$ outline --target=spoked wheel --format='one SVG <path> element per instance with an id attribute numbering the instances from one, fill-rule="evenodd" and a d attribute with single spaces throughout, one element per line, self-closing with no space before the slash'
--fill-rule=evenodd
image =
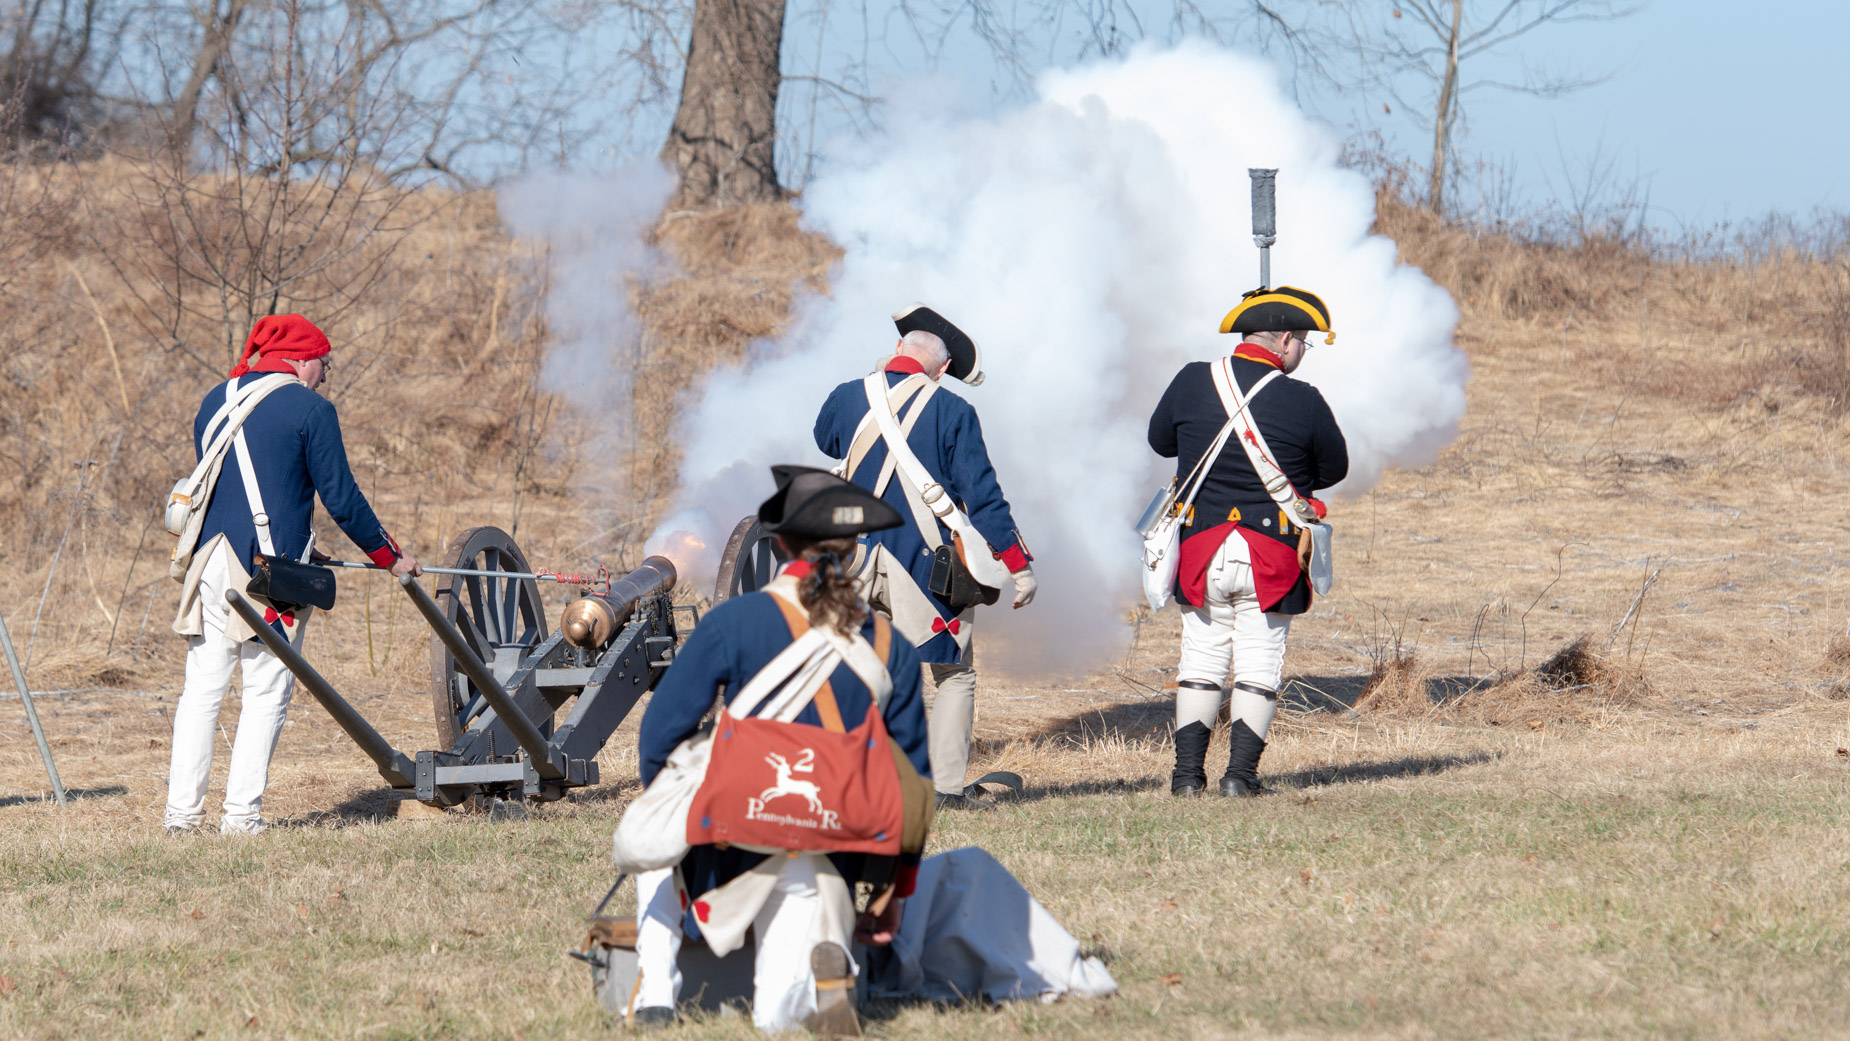
<path id="1" fill-rule="evenodd" d="M 433 596 L 451 622 L 499 680 L 505 681 L 517 668 L 521 659 L 549 633 L 536 579 L 445 575 L 438 577 Z M 440 639 L 431 635 L 431 686 L 439 746 L 448 749 L 488 707 L 486 698 L 457 666 Z M 495 527 L 483 526 L 463 530 L 453 541 L 443 566 L 487 571 L 531 572 L 524 556 L 510 535 Z M 550 733 L 550 719 L 541 729 Z"/>
<path id="2" fill-rule="evenodd" d="M 733 530 L 721 558 L 714 593 L 714 603 L 761 589 L 770 582 L 787 556 L 777 542 L 775 536 L 763 530 L 756 516 L 746 516 Z"/>

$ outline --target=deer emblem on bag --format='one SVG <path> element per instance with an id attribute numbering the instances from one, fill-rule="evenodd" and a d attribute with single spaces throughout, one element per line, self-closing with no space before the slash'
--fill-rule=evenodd
<path id="1" fill-rule="evenodd" d="M 773 753 L 767 755 L 765 761 L 777 771 L 776 783 L 762 792 L 758 798 L 759 804 L 767 804 L 775 798 L 787 795 L 799 795 L 806 799 L 812 812 L 822 814 L 827 812 L 819 798 L 820 789 L 816 783 L 794 779 L 792 766 L 781 754 Z M 813 750 L 805 749 L 796 770 L 813 770 Z"/>

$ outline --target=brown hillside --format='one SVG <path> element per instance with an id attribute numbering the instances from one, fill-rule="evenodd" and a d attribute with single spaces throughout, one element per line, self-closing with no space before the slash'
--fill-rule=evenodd
<path id="1" fill-rule="evenodd" d="M 1759 261 L 1660 257 L 1617 240 L 1546 246 L 1440 224 L 1384 191 L 1379 226 L 1413 262 L 1451 289 L 1465 312 L 1458 339 L 1474 363 L 1471 410 L 1458 443 L 1429 469 L 1396 474 L 1341 514 L 1344 588 L 1299 641 L 1306 669 L 1367 671 L 1385 626 L 1399 626 L 1434 676 L 1515 675 L 1588 631 L 1601 649 L 1651 568 L 1667 570 L 1612 653 L 1667 676 L 1696 665 L 1714 691 L 1822 691 L 1838 680 L 1820 658 L 1850 599 L 1831 571 L 1830 534 L 1792 524 L 1845 487 L 1841 455 L 1850 282 L 1843 257 L 1782 252 Z M 533 560 L 555 567 L 631 563 L 672 486 L 677 451 L 669 439 L 678 398 L 705 371 L 780 327 L 796 284 L 822 288 L 838 250 L 799 229 L 789 207 L 672 216 L 655 232 L 680 272 L 635 293 L 644 326 L 633 402 L 635 453 L 615 467 L 590 457 L 585 425 L 540 383 L 547 334 L 540 294 L 545 257 L 505 234 L 490 196 L 378 191 L 358 201 L 334 236 L 364 270 L 312 270 L 278 292 L 274 309 L 339 314 L 325 324 L 339 346 L 333 386 L 355 471 L 389 526 L 428 561 L 459 528 L 487 522 L 514 529 Z M 32 641 L 34 686 L 175 686 L 182 646 L 165 632 L 174 597 L 155 506 L 192 461 L 187 435 L 198 397 L 223 374 L 248 322 L 237 301 L 237 257 L 159 268 L 234 198 L 182 213 L 154 174 L 116 162 L 19 173 L 9 194 L 0 257 L 15 274 L 0 292 L 0 592 L 20 651 Z M 422 685 L 423 640 L 377 578 L 347 576 L 341 606 L 315 637 L 343 649 L 335 674 L 396 689 Z M 587 484 L 613 472 L 628 488 L 621 510 L 592 509 Z"/>

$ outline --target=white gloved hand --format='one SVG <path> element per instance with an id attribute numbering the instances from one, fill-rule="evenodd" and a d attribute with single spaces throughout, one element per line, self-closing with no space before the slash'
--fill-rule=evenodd
<path id="1" fill-rule="evenodd" d="M 1015 591 L 1012 607 L 1018 609 L 1027 605 L 1032 602 L 1038 590 L 1038 584 L 1030 567 L 1010 574 L 1015 586 Z"/>

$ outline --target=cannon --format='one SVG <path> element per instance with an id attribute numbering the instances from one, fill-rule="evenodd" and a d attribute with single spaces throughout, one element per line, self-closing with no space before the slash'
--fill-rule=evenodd
<path id="1" fill-rule="evenodd" d="M 227 591 L 227 601 L 372 761 L 391 788 L 414 791 L 418 800 L 436 806 L 453 806 L 475 798 L 515 801 L 556 801 L 571 789 L 600 782 L 596 756 L 646 691 L 651 690 L 672 661 L 678 641 L 671 595 L 678 579 L 674 565 L 665 557 L 649 556 L 641 566 L 568 606 L 560 630 L 549 631 L 536 577 L 512 537 L 495 527 L 477 527 L 462 532 L 453 542 L 444 567 L 460 573 L 441 576 L 430 593 L 409 576 L 396 580 L 432 630 L 430 686 L 439 748 L 408 755 L 393 747 L 296 649 L 263 622 L 262 610 L 237 590 Z"/>

